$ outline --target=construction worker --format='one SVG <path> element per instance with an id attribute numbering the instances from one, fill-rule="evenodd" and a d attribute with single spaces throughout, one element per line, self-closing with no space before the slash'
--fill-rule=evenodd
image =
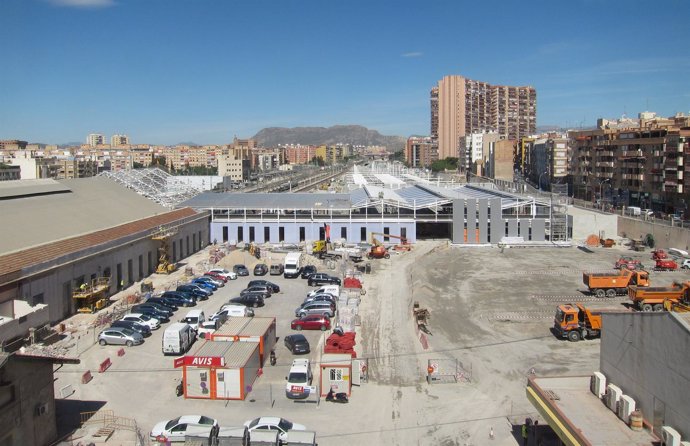
<path id="1" fill-rule="evenodd" d="M 82 283 L 79 288 L 80 288 L 80 289 L 82 292 L 85 291 L 87 286 L 86 287 L 86 283 Z"/>
<path id="2" fill-rule="evenodd" d="M 120 289 L 124 289 L 124 280 L 121 280 L 120 283 Z"/>
<path id="3" fill-rule="evenodd" d="M 531 426 L 531 419 L 527 418 L 522 426 L 521 433 L 523 440 L 523 446 L 527 446 L 528 444 L 528 433 Z"/>

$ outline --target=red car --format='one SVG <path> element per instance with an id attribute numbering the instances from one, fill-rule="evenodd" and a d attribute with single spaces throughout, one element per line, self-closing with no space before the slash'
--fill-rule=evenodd
<path id="1" fill-rule="evenodd" d="M 322 315 L 315 314 L 313 315 L 307 315 L 301 318 L 293 320 L 291 323 L 291 329 L 297 330 L 308 329 L 319 329 L 324 331 L 330 328 L 330 319 Z"/>
<path id="2" fill-rule="evenodd" d="M 214 272 L 210 271 L 203 274 L 206 276 L 208 276 L 214 278 L 212 279 L 220 280 L 225 283 L 226 282 L 228 281 L 228 278 L 216 272 Z"/>

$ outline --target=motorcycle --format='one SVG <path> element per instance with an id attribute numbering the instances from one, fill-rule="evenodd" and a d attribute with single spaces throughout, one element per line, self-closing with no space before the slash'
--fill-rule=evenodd
<path id="1" fill-rule="evenodd" d="M 273 350 L 271 350 L 270 355 L 270 362 L 271 366 L 275 366 L 277 361 L 275 351 Z"/>
<path id="2" fill-rule="evenodd" d="M 330 389 L 326 397 L 326 401 L 328 401 L 336 403 L 348 403 L 349 401 L 347 394 L 348 393 L 335 393 L 334 394 L 333 389 Z"/>

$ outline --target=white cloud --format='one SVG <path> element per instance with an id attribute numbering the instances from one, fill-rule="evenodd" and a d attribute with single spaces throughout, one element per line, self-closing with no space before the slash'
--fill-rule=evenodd
<path id="1" fill-rule="evenodd" d="M 402 54 L 401 57 L 410 58 L 414 58 L 423 56 L 423 53 L 421 52 L 408 52 Z"/>
<path id="2" fill-rule="evenodd" d="M 102 8 L 114 6 L 116 4 L 114 0 L 48 0 L 53 4 L 57 6 L 65 7 L 84 8 Z"/>

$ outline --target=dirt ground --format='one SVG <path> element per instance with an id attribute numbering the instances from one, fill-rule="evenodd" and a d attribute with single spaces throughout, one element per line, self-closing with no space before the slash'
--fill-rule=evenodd
<path id="1" fill-rule="evenodd" d="M 292 311 L 309 288 L 303 280 L 266 277 L 279 283 L 283 291 L 257 312 L 257 316 L 276 316 L 278 324 L 278 366 L 265 368 L 247 401 L 210 401 L 177 399 L 172 392 L 180 371 L 172 368 L 172 359 L 160 357 L 160 332 L 153 335 L 144 345 L 130 349 L 112 368 L 86 385 L 79 385 L 78 378 L 85 368 L 94 366 L 115 348 L 95 345 L 81 353 L 82 365 L 62 368 L 56 372 L 56 390 L 68 384 L 75 386 L 75 394 L 59 403 L 73 412 L 83 411 L 85 407 L 113 411 L 118 415 L 135 419 L 145 435 L 155 422 L 183 414 L 199 413 L 217 418 L 222 426 L 236 426 L 257 415 L 278 415 L 316 430 L 318 443 L 323 446 L 359 443 L 382 445 L 519 445 L 518 425 L 528 416 L 535 418 L 537 414 L 524 395 L 527 375 L 588 375 L 599 368 L 599 340 L 591 340 L 573 343 L 555 338 L 550 330 L 557 304 L 574 301 L 601 308 L 622 308 L 626 298 L 597 299 L 583 292 L 582 270 L 609 271 L 619 254 L 631 255 L 651 264 L 648 253 L 632 253 L 621 248 L 587 250 L 578 248 L 473 248 L 449 246 L 445 241 L 421 241 L 410 252 L 394 255 L 388 260 L 372 260 L 373 274 L 363 276 L 367 292 L 360 305 L 361 326 L 358 331 L 357 355 L 369 361 L 369 381 L 354 389 L 348 405 L 326 403 L 302 404 L 286 400 L 282 394 L 285 374 L 292 359 L 281 344 L 293 316 Z M 218 291 L 206 305 L 207 313 L 242 289 L 248 278 L 240 278 Z M 411 314 L 414 301 L 431 312 L 427 334 L 417 330 Z M 430 363 L 452 372 L 453 382 L 429 384 L 426 377 Z M 651 273 L 653 286 L 690 278 L 687 272 Z M 242 262 L 250 266 L 256 261 L 243 252 L 236 252 L 220 261 L 225 267 Z M 306 332 L 312 345 L 312 360 L 317 362 L 325 335 L 318 332 Z M 118 432 L 107 444 L 136 444 L 132 433 Z M 207 253 L 188 260 L 191 266 L 203 261 Z M 273 262 L 282 258 L 280 254 L 271 254 Z M 88 428 L 77 433 L 88 436 Z"/>

